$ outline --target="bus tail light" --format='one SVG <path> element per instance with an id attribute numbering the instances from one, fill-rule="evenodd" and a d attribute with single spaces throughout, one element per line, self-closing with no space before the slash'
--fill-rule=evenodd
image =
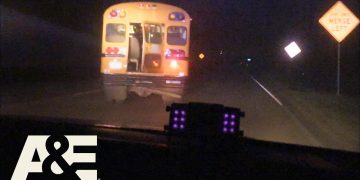
<path id="1" fill-rule="evenodd" d="M 119 48 L 115 47 L 107 47 L 105 51 L 106 51 L 106 54 L 118 54 L 119 50 Z"/>
<path id="2" fill-rule="evenodd" d="M 122 63 L 122 62 L 115 60 L 111 60 L 113 61 L 109 62 L 109 68 L 112 69 L 116 70 L 117 69 L 122 69 L 123 64 Z"/>
<path id="3" fill-rule="evenodd" d="M 113 51 L 111 47 L 107 47 L 105 51 L 106 51 L 106 54 L 111 54 Z"/>
<path id="4" fill-rule="evenodd" d="M 176 49 L 177 50 L 171 49 L 167 49 L 165 52 L 165 58 L 168 59 L 184 60 L 185 60 L 186 56 L 185 58 L 185 52 L 184 50 Z"/>
<path id="5" fill-rule="evenodd" d="M 118 54 L 119 50 L 120 49 L 116 47 L 114 48 L 113 49 L 114 54 Z"/>
<path id="6" fill-rule="evenodd" d="M 112 47 L 107 47 L 105 50 L 105 54 L 110 55 L 108 54 L 119 55 L 125 56 L 127 50 L 126 48 Z"/>
<path id="7" fill-rule="evenodd" d="M 173 69 L 177 69 L 179 65 L 178 64 L 176 60 L 171 60 L 170 65 L 171 68 Z"/>

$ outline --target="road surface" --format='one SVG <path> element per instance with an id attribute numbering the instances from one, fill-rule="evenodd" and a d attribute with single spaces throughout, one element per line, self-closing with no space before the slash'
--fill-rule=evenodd
<path id="1" fill-rule="evenodd" d="M 166 124 L 169 116 L 165 110 L 165 106 L 159 95 L 150 95 L 149 97 L 143 98 L 131 93 L 126 101 L 121 104 L 115 104 L 104 101 L 104 96 L 99 78 L 94 80 L 81 82 L 56 83 L 45 85 L 35 85 L 30 88 L 14 88 L 11 93 L 4 93 L 2 104 L 0 111 L 3 114 L 15 114 L 72 118 L 77 119 L 75 123 L 80 123 L 115 126 L 160 129 Z M 241 71 L 237 68 L 229 68 L 225 69 L 219 69 L 213 72 L 209 71 L 199 72 L 190 79 L 188 88 L 183 98 L 183 102 L 198 102 L 219 103 L 229 106 L 237 107 L 246 112 L 246 117 L 241 120 L 241 129 L 244 130 L 245 136 L 251 137 L 256 139 L 329 148 L 328 144 L 324 144 L 322 139 L 315 135 L 291 112 L 277 95 L 278 92 L 273 92 L 258 80 L 250 75 Z M 335 149 L 342 149 L 354 151 L 358 151 L 358 145 L 347 147 L 335 144 Z"/>

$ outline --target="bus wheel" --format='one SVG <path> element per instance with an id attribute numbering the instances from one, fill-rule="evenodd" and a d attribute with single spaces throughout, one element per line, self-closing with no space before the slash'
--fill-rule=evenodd
<path id="1" fill-rule="evenodd" d="M 104 90 L 105 96 L 107 101 L 111 101 L 115 103 L 121 103 L 125 101 L 127 97 L 127 86 L 104 86 Z"/>

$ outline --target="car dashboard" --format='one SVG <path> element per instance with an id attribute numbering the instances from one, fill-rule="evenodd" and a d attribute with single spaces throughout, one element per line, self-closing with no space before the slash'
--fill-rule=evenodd
<path id="1" fill-rule="evenodd" d="M 213 147 L 203 143 L 197 146 L 179 141 L 171 140 L 167 133 L 159 131 L 125 128 L 108 128 L 90 125 L 65 123 L 70 119 L 11 116 L 2 116 L 0 121 L 2 152 L 3 156 L 1 165 L 3 170 L 1 176 L 10 178 L 15 167 L 25 141 L 28 135 L 97 135 L 96 160 L 96 167 L 99 179 L 147 178 L 186 179 L 202 179 L 265 178 L 354 178 L 359 177 L 359 154 L 357 153 L 286 144 L 262 141 L 244 137 L 238 139 L 236 143 L 230 145 Z"/>

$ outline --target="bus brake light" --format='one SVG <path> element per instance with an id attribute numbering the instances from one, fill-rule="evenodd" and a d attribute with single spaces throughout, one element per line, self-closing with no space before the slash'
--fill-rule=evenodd
<path id="1" fill-rule="evenodd" d="M 113 50 L 114 54 L 118 54 L 119 50 L 116 46 L 114 49 L 113 47 Z"/>
<path id="2" fill-rule="evenodd" d="M 106 50 L 106 54 L 118 54 L 119 52 L 119 48 L 117 47 L 111 48 L 113 47 L 107 47 Z"/>
<path id="3" fill-rule="evenodd" d="M 111 54 L 113 51 L 111 47 L 107 47 L 106 50 L 106 54 Z"/>

